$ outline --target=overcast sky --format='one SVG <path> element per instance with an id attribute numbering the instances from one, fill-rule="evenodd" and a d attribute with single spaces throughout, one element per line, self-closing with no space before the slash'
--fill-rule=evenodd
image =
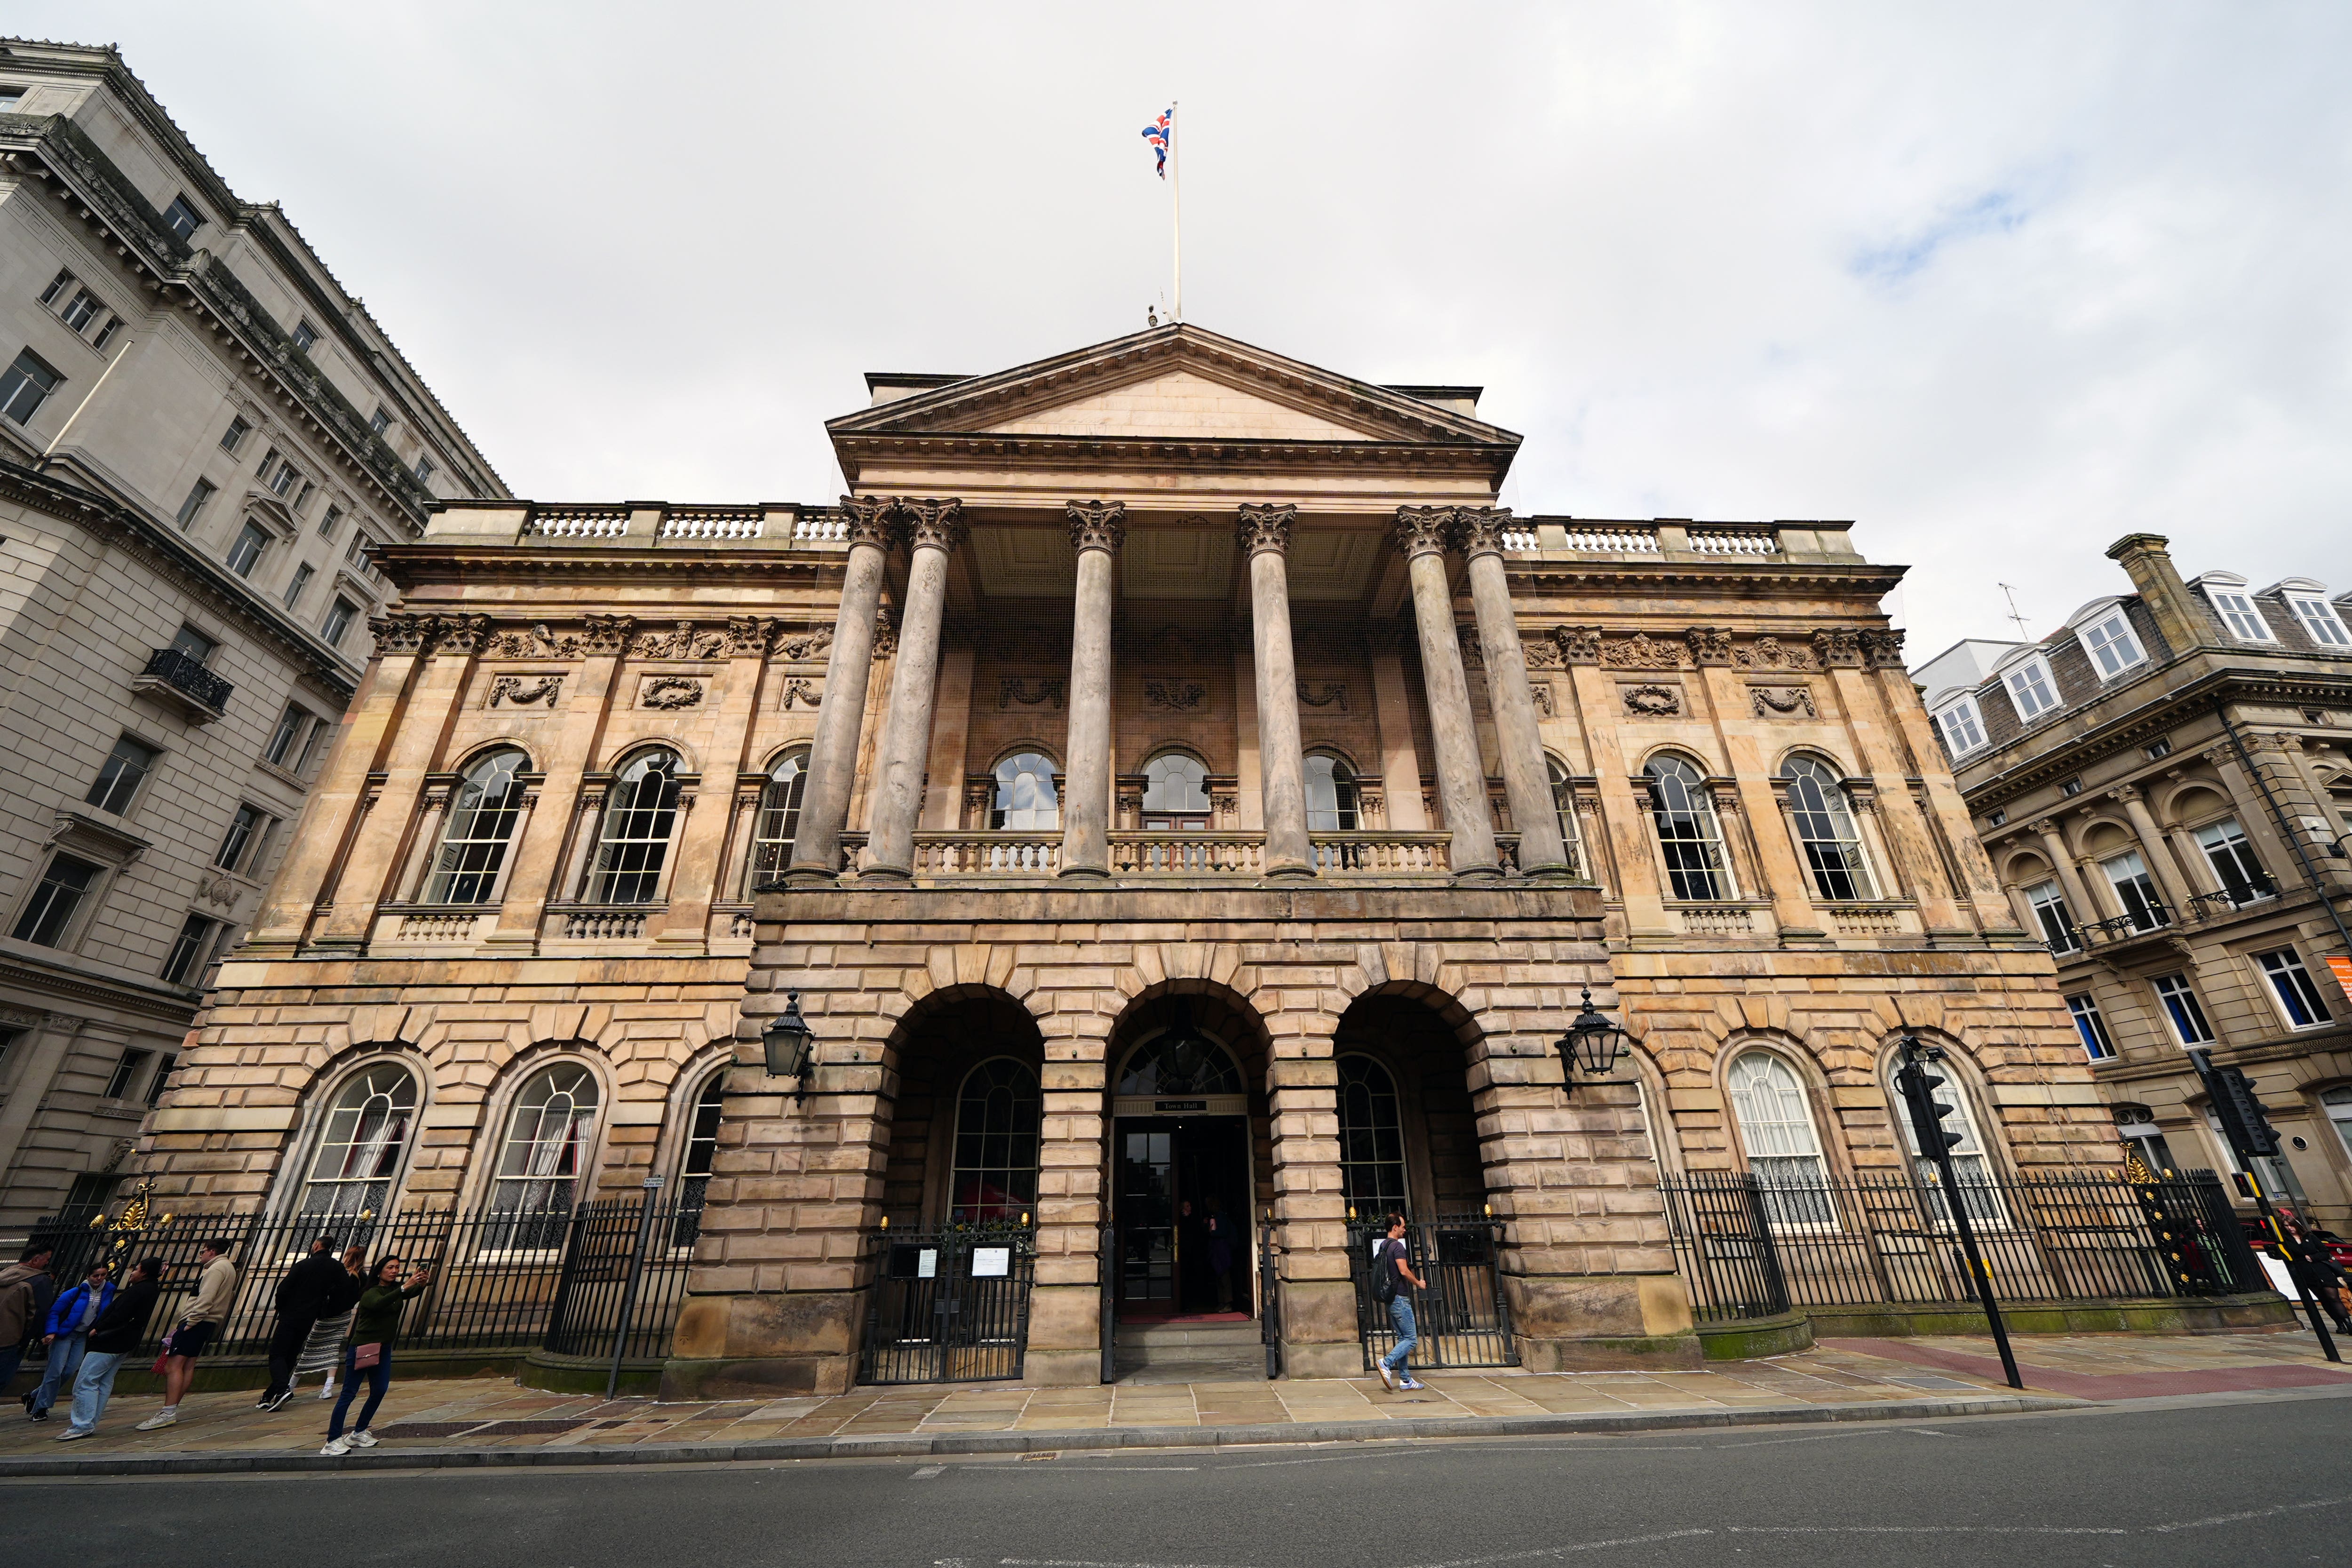
<path id="1" fill-rule="evenodd" d="M 866 369 L 984 373 L 1133 331 L 1169 288 L 1168 198 L 1139 132 L 1172 98 L 1181 100 L 1188 320 L 1371 381 L 1483 384 L 1482 415 L 1527 437 L 1505 499 L 1518 510 L 1592 517 L 1850 518 L 1866 554 L 1914 567 L 1901 600 L 1915 662 L 1962 636 L 2006 636 L 2004 580 L 2037 637 L 2124 579 L 2101 551 L 2127 531 L 2166 532 L 2185 574 L 2227 567 L 2262 585 L 2297 574 L 2352 590 L 2351 208 L 2352 8 L 2310 5 L 1324 6 L 203 5 L 15 0 L 8 31 L 119 46 L 241 197 L 279 201 L 522 495 L 549 500 L 830 500 L 842 488 L 820 421 L 863 405 Z"/>

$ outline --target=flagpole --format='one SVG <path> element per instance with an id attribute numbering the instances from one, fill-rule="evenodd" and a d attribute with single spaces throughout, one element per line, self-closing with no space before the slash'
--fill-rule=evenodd
<path id="1" fill-rule="evenodd" d="M 1179 141 L 1175 100 L 1171 100 L 1170 114 L 1170 152 L 1171 165 L 1171 184 L 1173 199 L 1173 258 L 1174 264 L 1173 318 L 1181 322 L 1182 319 L 1181 298 L 1181 144 Z"/>

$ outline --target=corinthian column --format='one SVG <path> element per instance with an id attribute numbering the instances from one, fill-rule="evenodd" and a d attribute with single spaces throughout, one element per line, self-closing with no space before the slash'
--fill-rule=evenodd
<path id="1" fill-rule="evenodd" d="M 1067 505 L 1071 540 L 1077 553 L 1073 647 L 1069 684 L 1068 752 L 1064 784 L 1062 876 L 1108 877 L 1110 806 L 1110 712 L 1112 578 L 1115 554 L 1124 540 L 1123 503 L 1096 501 Z"/>
<path id="2" fill-rule="evenodd" d="M 1239 509 L 1238 542 L 1247 560 L 1253 605 L 1253 644 L 1261 758 L 1261 790 L 1265 833 L 1265 874 L 1273 877 L 1314 875 L 1307 831 L 1297 689 L 1286 584 L 1286 548 L 1297 509 L 1294 505 L 1244 505 Z"/>
<path id="3" fill-rule="evenodd" d="M 895 504 L 884 497 L 842 497 L 850 548 L 811 753 L 810 768 L 788 876 L 797 879 L 830 879 L 839 875 L 841 841 L 855 777 L 888 539 L 888 518 Z"/>
<path id="4" fill-rule="evenodd" d="M 921 807 L 933 716 L 949 554 L 966 534 L 959 500 L 900 500 L 898 504 L 908 523 L 912 555 L 883 740 L 866 875 L 903 878 L 911 874 L 913 832 Z"/>
<path id="5" fill-rule="evenodd" d="M 1451 509 L 1404 507 L 1398 510 L 1394 539 L 1398 550 L 1407 557 L 1442 802 L 1451 838 L 1451 863 L 1455 878 L 1487 878 L 1500 875 L 1496 843 L 1466 682 L 1462 665 L 1444 558 L 1453 513 Z"/>
<path id="6" fill-rule="evenodd" d="M 1501 767 L 1512 818 L 1519 833 L 1518 863 L 1522 875 L 1567 877 L 1570 872 L 1543 754 L 1538 721 L 1527 675 L 1518 627 L 1510 605 L 1502 556 L 1502 532 L 1511 515 L 1507 509 L 1455 509 L 1458 541 L 1465 553 L 1492 710 L 1495 715 Z"/>

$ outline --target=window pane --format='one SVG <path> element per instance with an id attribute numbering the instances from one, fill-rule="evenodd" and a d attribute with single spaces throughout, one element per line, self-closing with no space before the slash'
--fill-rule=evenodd
<path id="1" fill-rule="evenodd" d="M 216 922 L 204 916 L 192 914 L 186 918 L 169 954 L 161 977 L 171 984 L 187 984 L 196 972 L 201 959 L 207 950 Z"/>
<path id="2" fill-rule="evenodd" d="M 1857 827 L 1843 787 L 1833 772 L 1816 758 L 1796 757 L 1784 769 L 1790 814 L 1818 898 L 1828 900 L 1858 900 L 1874 897 Z"/>
<path id="3" fill-rule="evenodd" d="M 484 904 L 493 898 L 509 844 L 520 816 L 524 790 L 518 775 L 528 764 L 521 751 L 499 752 L 472 764 L 453 794 L 434 868 L 421 897 L 423 902 L 441 904 Z"/>
<path id="4" fill-rule="evenodd" d="M 1672 898 L 1686 901 L 1718 900 L 1734 895 L 1714 811 L 1699 773 L 1686 762 L 1670 757 L 1653 761 L 1646 769 L 1651 784 L 1653 822 L 1669 876 Z"/>
<path id="5" fill-rule="evenodd" d="M 117 816 L 127 811 L 138 790 L 152 768 L 159 752 L 128 736 L 120 737 L 86 796 L 86 803 Z"/>
<path id="6" fill-rule="evenodd" d="M 304 1217 L 353 1219 L 364 1212 L 384 1213 L 408 1143 L 416 1103 L 416 1080 L 404 1068 L 388 1063 L 372 1068 L 348 1082 L 336 1097 L 310 1163 L 300 1210 Z"/>
<path id="7" fill-rule="evenodd" d="M 510 1217 L 491 1244 L 502 1249 L 551 1249 L 560 1246 L 594 1125 L 599 1093 L 593 1077 L 585 1068 L 565 1064 L 547 1068 L 527 1084 L 512 1110 L 493 1186 L 492 1211 Z"/>
<path id="8" fill-rule="evenodd" d="M 1038 1076 L 1024 1064 L 1002 1057 L 980 1065 L 966 1078 L 959 1099 L 950 1201 L 952 1223 L 1013 1221 L 1035 1209 L 1038 1179 L 1042 1103 Z"/>
<path id="9" fill-rule="evenodd" d="M 754 885 L 782 876 L 790 864 L 807 777 L 808 752 L 799 750 L 787 754 L 775 766 L 762 790 L 753 844 L 752 879 Z"/>
<path id="10" fill-rule="evenodd" d="M 1360 1054 L 1340 1056 L 1339 1062 L 1339 1113 L 1344 1199 L 1359 1219 L 1370 1221 L 1389 1212 L 1411 1213 L 1399 1095 L 1392 1075 L 1374 1058 Z"/>
<path id="11" fill-rule="evenodd" d="M 1181 753 L 1166 753 L 1147 763 L 1144 772 L 1147 782 L 1140 806 L 1146 812 L 1205 813 L 1211 808 L 1206 788 L 1207 769 L 1195 759 Z"/>
<path id="12" fill-rule="evenodd" d="M 0 415 L 20 424 L 27 422 L 59 384 L 61 378 L 28 350 L 22 352 L 5 373 L 0 373 Z"/>
<path id="13" fill-rule="evenodd" d="M 677 756 L 665 751 L 642 754 L 625 768 L 607 796 L 598 854 L 585 900 L 593 903 L 637 903 L 653 901 L 658 889 L 674 825 L 679 791 Z"/>
<path id="14" fill-rule="evenodd" d="M 1055 765 L 1039 753 L 1024 752 L 1000 762 L 995 771 L 997 784 L 990 822 L 991 828 L 1007 830 L 1048 830 L 1060 827 Z"/>
<path id="15" fill-rule="evenodd" d="M 100 871 L 98 866 L 60 854 L 54 857 L 23 910 L 13 933 L 16 939 L 54 948 L 64 940 L 75 913 Z"/>

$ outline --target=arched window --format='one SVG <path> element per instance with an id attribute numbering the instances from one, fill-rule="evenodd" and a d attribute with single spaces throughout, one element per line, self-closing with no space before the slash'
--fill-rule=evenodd
<path id="1" fill-rule="evenodd" d="M 680 1162 L 671 1246 L 690 1247 L 698 1237 L 699 1216 L 712 1173 L 723 1105 L 724 1069 L 709 1076 L 695 1100 Z"/>
<path id="2" fill-rule="evenodd" d="M 607 904 L 646 903 L 656 898 L 675 824 L 680 790 L 678 756 L 664 748 L 642 752 L 627 763 L 612 785 L 604 816 L 600 843 L 584 902 Z"/>
<path id="3" fill-rule="evenodd" d="M 1307 828 L 1315 832 L 1355 831 L 1361 827 L 1359 794 L 1354 773 L 1344 761 L 1328 753 L 1316 752 L 1305 757 L 1305 779 Z"/>
<path id="4" fill-rule="evenodd" d="M 810 752 L 805 747 L 787 752 L 775 765 L 762 787 L 754 833 L 752 879 L 754 885 L 783 875 L 791 859 L 808 771 Z"/>
<path id="5" fill-rule="evenodd" d="M 1559 826 L 1571 874 L 1581 877 L 1591 874 L 1584 866 L 1572 777 L 1563 763 L 1547 755 L 1548 775 Z"/>
<path id="6" fill-rule="evenodd" d="M 991 829 L 1022 831 L 1055 829 L 1060 827 L 1056 767 L 1051 759 L 1032 751 L 1003 759 L 995 768 L 996 788 L 988 826 Z"/>
<path id="7" fill-rule="evenodd" d="M 1205 831 L 1210 826 L 1211 803 L 1207 792 L 1208 771 L 1198 760 L 1181 752 L 1166 752 L 1148 762 L 1143 771 L 1147 784 L 1141 799 L 1142 828 L 1152 831 Z"/>
<path id="8" fill-rule="evenodd" d="M 338 1093 L 321 1131 L 306 1178 L 299 1212 L 305 1218 L 351 1220 L 364 1213 L 383 1215 L 399 1173 L 414 1123 L 417 1092 L 415 1078 L 402 1065 L 387 1062 L 371 1068 L 349 1079 Z"/>
<path id="9" fill-rule="evenodd" d="M 1825 1162 L 1800 1079 L 1789 1064 L 1770 1052 L 1754 1049 L 1740 1056 L 1729 1068 L 1728 1085 L 1733 1111 L 1750 1171 L 1764 1189 L 1767 1210 L 1776 1223 L 1822 1225 L 1832 1222 Z"/>
<path id="10" fill-rule="evenodd" d="M 2352 1154 L 2352 1085 L 2327 1089 L 2320 1096 L 2323 1109 L 2334 1130 L 2346 1147 L 2347 1154 Z"/>
<path id="11" fill-rule="evenodd" d="M 1123 1096 L 1241 1094 L 1245 1091 L 1241 1075 L 1229 1055 L 1216 1042 L 1185 1024 L 1179 1024 L 1150 1040 L 1129 1058 L 1115 1092 Z"/>
<path id="12" fill-rule="evenodd" d="M 1647 763 L 1654 827 L 1668 870 L 1672 899 L 1687 901 L 1712 901 L 1736 897 L 1736 886 L 1730 875 L 1715 812 L 1700 772 L 1685 759 L 1664 755 Z"/>
<path id="13" fill-rule="evenodd" d="M 1400 1100 L 1393 1077 L 1382 1064 L 1364 1054 L 1349 1054 L 1339 1058 L 1339 1115 L 1343 1188 L 1346 1201 L 1359 1220 L 1373 1221 L 1389 1212 L 1410 1213 Z"/>
<path id="14" fill-rule="evenodd" d="M 1817 896 L 1825 900 L 1869 900 L 1876 897 L 1857 827 L 1845 790 L 1834 771 L 1814 757 L 1801 755 L 1790 758 L 1782 769 L 1792 820 Z"/>
<path id="15" fill-rule="evenodd" d="M 498 1248 L 540 1248 L 559 1247 L 593 1133 L 598 1098 L 597 1080 L 584 1065 L 562 1061 L 541 1070 L 528 1081 L 515 1101 L 493 1183 L 490 1209 L 509 1222 L 499 1227 Z"/>
<path id="16" fill-rule="evenodd" d="M 467 767 L 451 802 L 433 868 L 420 900 L 431 904 L 477 905 L 488 903 L 495 895 L 509 842 L 520 813 L 524 790 L 518 775 L 529 769 L 529 759 L 520 750 L 506 749 L 488 753 Z"/>
<path id="17" fill-rule="evenodd" d="M 950 1199 L 951 1219 L 966 1223 L 1014 1220 L 1034 1210 L 1039 1173 L 1042 1100 L 1038 1074 L 1012 1058 L 997 1058 L 980 1064 L 966 1077 L 958 1101 Z"/>

